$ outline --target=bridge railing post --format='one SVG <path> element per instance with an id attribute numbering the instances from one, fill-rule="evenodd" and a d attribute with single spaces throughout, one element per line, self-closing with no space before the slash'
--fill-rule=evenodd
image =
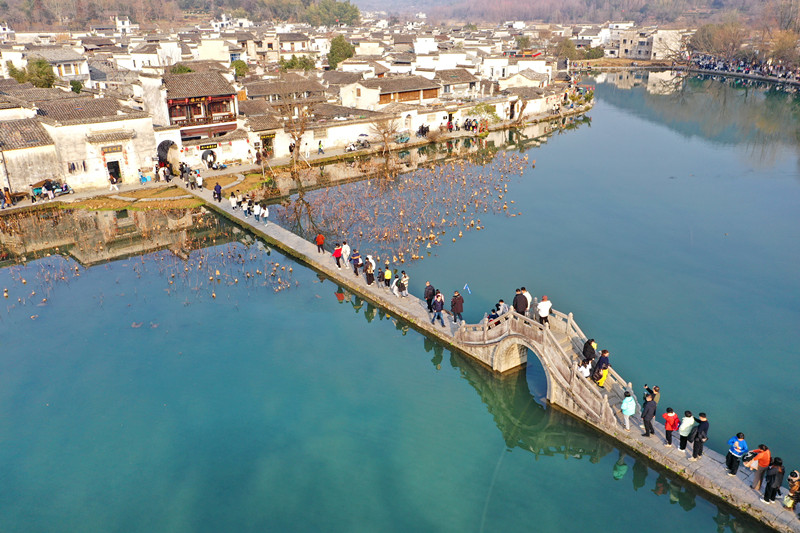
<path id="1" fill-rule="evenodd" d="M 573 314 L 571 311 L 568 315 L 568 319 L 566 328 L 566 334 L 567 336 L 570 340 L 571 342 L 573 329 L 574 319 Z"/>

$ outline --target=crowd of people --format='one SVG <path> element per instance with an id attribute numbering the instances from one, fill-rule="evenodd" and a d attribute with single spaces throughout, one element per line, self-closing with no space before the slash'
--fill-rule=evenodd
<path id="1" fill-rule="evenodd" d="M 763 483 L 764 493 L 760 500 L 769 504 L 774 502 L 783 483 L 785 470 L 780 457 L 772 457 L 769 449 L 765 444 L 761 444 L 754 450 L 749 449 L 744 433 L 739 432 L 728 440 L 729 448 L 726 457 L 726 467 L 728 475 L 735 477 L 741 464 L 755 472 L 751 488 L 760 493 Z M 660 416 L 664 419 L 665 437 L 664 447 L 673 447 L 673 436 L 677 432 L 679 450 L 687 452 L 689 461 L 697 461 L 703 454 L 705 444 L 708 440 L 710 425 L 706 413 L 701 412 L 695 417 L 691 411 L 685 410 L 682 419 L 671 406 Z M 583 360 L 579 366 L 583 376 L 592 380 L 602 387 L 605 381 L 610 363 L 608 350 L 601 350 L 597 358 L 597 342 L 593 339 L 588 339 L 583 348 Z M 640 413 L 642 437 L 651 438 L 655 432 L 653 422 L 656 417 L 661 394 L 659 386 L 650 387 L 645 383 L 642 408 Z M 800 498 L 800 472 L 794 470 L 788 475 L 789 491 L 781 503 L 788 509 L 794 510 L 797 502 Z M 622 416 L 622 424 L 626 431 L 630 431 L 630 418 L 636 414 L 636 402 L 631 391 L 625 391 L 620 408 Z"/>
<path id="2" fill-rule="evenodd" d="M 796 68 L 791 68 L 779 63 L 766 60 L 758 60 L 748 61 L 741 59 L 735 59 L 731 60 L 707 54 L 696 54 L 691 59 L 692 66 L 699 69 L 726 73 L 773 78 L 777 81 L 783 80 L 794 81 L 800 81 L 800 69 Z"/>
<path id="3" fill-rule="evenodd" d="M 268 223 L 269 209 L 265 202 L 256 201 L 253 194 L 247 195 L 243 195 L 238 189 L 235 193 L 231 192 L 229 199 L 231 209 L 234 211 L 241 209 L 245 218 L 253 215 L 256 222 L 262 222 L 266 225 Z M 221 187 L 218 182 L 214 188 L 213 195 L 219 202 L 221 198 Z"/>
<path id="4" fill-rule="evenodd" d="M 726 458 L 726 467 L 729 475 L 735 477 L 741 464 L 755 471 L 752 487 L 757 492 L 764 490 L 761 500 L 769 505 L 774 502 L 784 481 L 784 469 L 781 458 L 773 457 L 766 444 L 760 444 L 756 450 L 749 450 L 743 433 L 738 433 L 728 441 L 729 448 Z M 362 256 L 358 250 L 353 250 L 345 241 L 335 243 L 331 255 L 338 269 L 351 268 L 355 277 L 363 275 L 368 286 L 376 283 L 400 298 L 409 296 L 410 279 L 404 269 L 395 275 L 388 259 L 381 268 L 371 255 Z M 679 450 L 687 452 L 689 461 L 696 461 L 703 455 L 705 444 L 708 440 L 710 424 L 706 413 L 700 411 L 696 417 L 687 409 L 682 418 L 669 406 L 661 416 L 664 421 L 666 447 L 673 447 L 673 437 L 676 433 Z M 482 323 L 494 321 L 512 310 L 522 315 L 532 317 L 548 328 L 552 303 L 546 295 L 537 303 L 524 286 L 516 290 L 510 307 L 502 298 L 484 317 Z M 607 349 L 598 350 L 598 342 L 590 338 L 584 343 L 579 370 L 582 376 L 593 381 L 600 387 L 604 387 L 611 367 L 610 354 Z M 640 413 L 642 437 L 651 438 L 655 433 L 653 422 L 656 417 L 661 394 L 659 386 L 650 387 L 645 383 L 642 408 Z M 431 323 L 447 327 L 444 316 L 445 295 L 426 280 L 423 295 Z M 800 499 L 800 473 L 796 469 L 788 475 L 789 491 L 782 501 L 785 508 L 793 510 Z M 627 432 L 631 430 L 630 418 L 636 414 L 636 402 L 631 391 L 625 391 L 620 408 L 623 426 Z M 449 302 L 453 324 L 463 323 L 464 297 L 455 290 Z M 320 233 L 314 238 L 318 253 L 325 254 L 325 236 Z"/>

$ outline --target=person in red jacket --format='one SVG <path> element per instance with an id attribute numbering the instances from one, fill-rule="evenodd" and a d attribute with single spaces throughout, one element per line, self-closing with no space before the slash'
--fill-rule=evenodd
<path id="1" fill-rule="evenodd" d="M 317 246 L 318 253 L 324 253 L 324 249 L 325 237 L 323 234 L 319 233 L 315 238 L 315 242 Z"/>
<path id="2" fill-rule="evenodd" d="M 665 425 L 666 447 L 672 447 L 672 432 L 678 430 L 681 422 L 678 416 L 670 406 L 662 416 L 665 421 Z"/>

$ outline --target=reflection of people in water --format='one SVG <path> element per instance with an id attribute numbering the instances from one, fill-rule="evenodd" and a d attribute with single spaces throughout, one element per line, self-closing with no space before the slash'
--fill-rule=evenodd
<path id="1" fill-rule="evenodd" d="M 633 468 L 633 487 L 636 492 L 641 488 L 645 486 L 647 476 L 648 472 L 648 469 L 644 462 L 637 458 L 634 463 Z"/>
<path id="2" fill-rule="evenodd" d="M 624 477 L 628 470 L 628 466 L 625 462 L 625 452 L 620 451 L 618 459 L 614 466 L 612 475 L 615 480 L 620 480 Z"/>
<path id="3" fill-rule="evenodd" d="M 344 303 L 345 299 L 345 295 L 343 290 L 341 286 L 337 286 L 337 289 L 335 293 L 334 293 L 339 303 Z"/>
<path id="4" fill-rule="evenodd" d="M 370 303 L 368 301 L 366 310 L 364 315 L 368 323 L 371 323 L 374 319 L 376 315 L 376 310 L 374 306 Z"/>
<path id="5" fill-rule="evenodd" d="M 356 313 L 357 314 L 358 314 L 363 305 L 363 301 L 360 297 L 356 296 L 354 297 L 352 301 L 352 305 Z"/>

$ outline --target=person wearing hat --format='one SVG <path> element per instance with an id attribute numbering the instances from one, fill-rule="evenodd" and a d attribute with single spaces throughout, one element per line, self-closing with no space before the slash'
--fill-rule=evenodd
<path id="1" fill-rule="evenodd" d="M 787 509 L 794 510 L 797 502 L 800 497 L 800 472 L 793 470 L 788 477 L 789 493 L 784 499 L 784 505 Z"/>
<path id="2" fill-rule="evenodd" d="M 537 313 L 539 321 L 542 325 L 547 324 L 549 327 L 549 315 L 552 307 L 552 303 L 551 303 L 546 295 L 544 295 L 541 302 L 538 303 L 537 308 Z"/>

